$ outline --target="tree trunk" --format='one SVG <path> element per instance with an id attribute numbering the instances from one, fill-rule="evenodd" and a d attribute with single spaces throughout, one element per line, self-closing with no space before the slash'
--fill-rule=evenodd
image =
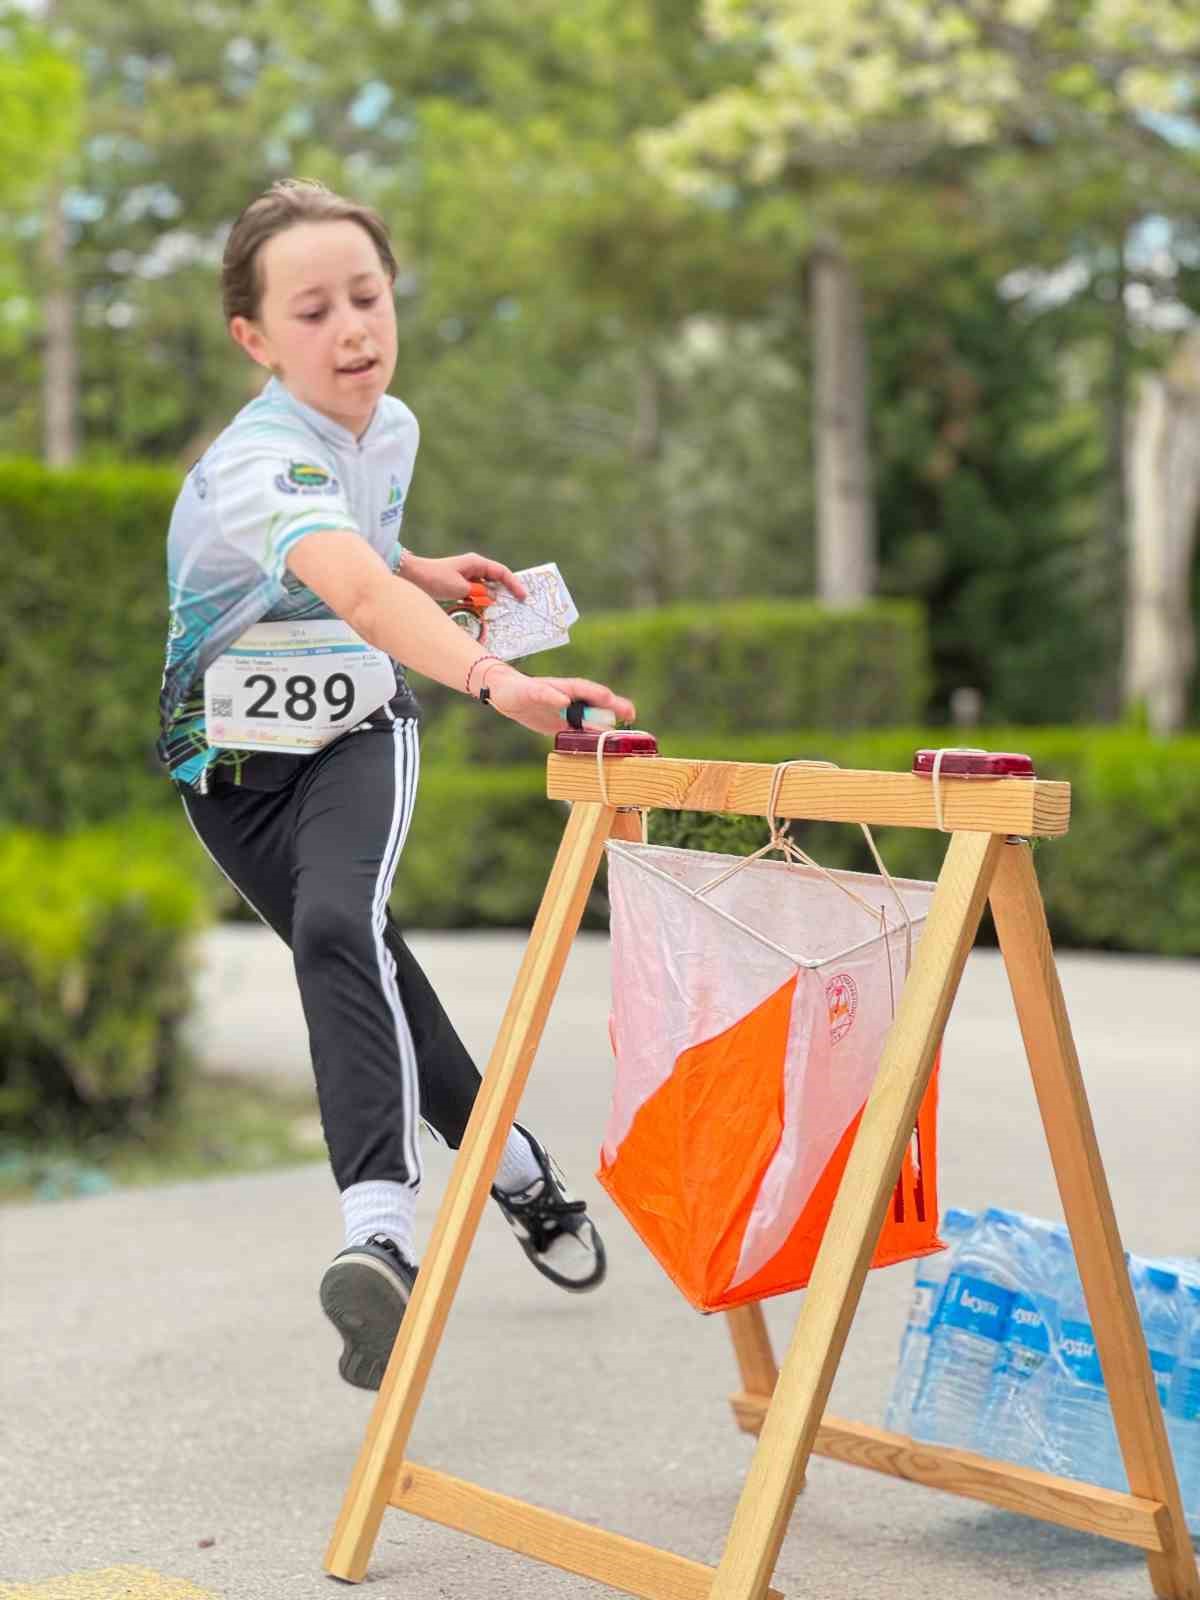
<path id="1" fill-rule="evenodd" d="M 62 208 L 62 184 L 56 181 L 51 187 L 45 210 L 45 228 L 42 245 L 44 342 L 43 361 L 43 451 L 46 464 L 61 467 L 74 462 L 78 454 L 78 371 L 74 296 L 69 274 L 66 222 Z"/>
<path id="2" fill-rule="evenodd" d="M 1200 522 L 1200 331 L 1186 336 L 1164 376 L 1142 379 L 1133 430 L 1128 474 L 1130 498 L 1125 690 L 1126 705 L 1144 708 L 1152 731 L 1161 735 L 1179 731 L 1187 722 L 1191 680 L 1196 658 L 1195 632 L 1191 609 L 1191 574 Z"/>
<path id="3" fill-rule="evenodd" d="M 662 604 L 670 598 L 673 590 L 668 533 L 664 525 L 662 499 L 657 477 L 662 451 L 662 389 L 661 376 L 653 356 L 648 352 L 638 357 L 634 394 L 635 420 L 630 442 L 630 451 L 637 474 L 643 485 L 641 528 L 636 544 L 633 578 L 633 600 L 635 608 L 648 608 Z"/>
<path id="4" fill-rule="evenodd" d="M 810 262 L 810 300 L 813 335 L 814 440 L 816 503 L 816 583 L 818 599 L 831 606 L 855 605 L 873 595 L 876 579 L 876 535 L 867 411 L 867 352 L 860 290 L 855 272 L 836 244 L 827 241 L 816 248 Z"/>
<path id="5" fill-rule="evenodd" d="M 1103 489 L 1101 499 L 1100 559 L 1095 601 L 1098 608 L 1105 661 L 1109 664 L 1099 686 L 1097 711 L 1103 721 L 1116 721 L 1121 701 L 1121 639 L 1123 602 L 1129 586 L 1126 571 L 1129 516 L 1128 497 L 1129 406 L 1131 343 L 1126 298 L 1127 276 L 1125 243 L 1129 229 L 1120 227 L 1112 299 L 1109 309 L 1107 382 L 1104 402 L 1106 443 Z"/>

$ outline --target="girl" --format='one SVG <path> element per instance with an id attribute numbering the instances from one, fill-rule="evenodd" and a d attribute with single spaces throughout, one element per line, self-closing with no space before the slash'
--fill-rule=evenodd
<path id="1" fill-rule="evenodd" d="M 282 180 L 252 202 L 233 226 L 222 262 L 224 311 L 231 336 L 272 378 L 190 469 L 167 534 L 170 625 L 162 692 L 159 752 L 202 844 L 250 905 L 291 947 L 306 1019 L 324 1132 L 344 1214 L 345 1248 L 323 1274 L 320 1303 L 344 1340 L 338 1371 L 354 1386 L 377 1389 L 416 1276 L 412 1221 L 421 1177 L 419 1129 L 422 1120 L 453 1149 L 460 1143 L 480 1077 L 386 908 L 417 791 L 419 711 L 401 665 L 475 697 L 536 733 L 555 733 L 567 703 L 578 698 L 631 720 L 632 703 L 587 680 L 531 677 L 485 653 L 435 602 L 465 596 L 470 579 L 498 583 L 523 599 L 523 588 L 508 567 L 474 554 L 430 560 L 402 548 L 397 537 L 418 443 L 417 419 L 388 389 L 398 356 L 392 287 L 398 269 L 379 215 L 310 181 Z M 566 1290 L 589 1291 L 605 1276 L 605 1252 L 595 1228 L 535 1136 L 514 1125 L 491 1192 L 537 1270 Z"/>

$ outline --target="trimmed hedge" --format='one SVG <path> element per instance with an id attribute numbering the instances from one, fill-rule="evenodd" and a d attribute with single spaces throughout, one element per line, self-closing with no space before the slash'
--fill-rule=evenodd
<path id="1" fill-rule="evenodd" d="M 180 857 L 177 820 L 155 818 L 57 836 L 17 828 L 0 835 L 0 1131 L 45 1134 L 68 1124 L 74 1130 L 106 1130 L 169 1106 L 187 1062 L 180 1035 L 190 1002 L 187 941 L 208 917 L 209 897 L 193 856 Z"/>
<path id="2" fill-rule="evenodd" d="M 1134 951 L 1177 956 L 1200 956 L 1200 736 L 1160 742 L 1144 734 L 1115 730 L 1017 728 L 976 733 L 971 742 L 1031 753 L 1041 776 L 1072 783 L 1072 826 L 1066 837 L 1037 844 L 1037 866 L 1054 939 L 1065 947 Z M 544 767 L 533 763 L 504 771 L 428 765 L 393 896 L 393 910 L 408 927 L 529 926 L 537 908 L 561 833 L 566 807 L 544 797 Z M 663 754 L 771 762 L 797 757 L 827 759 L 847 767 L 907 771 L 915 748 L 947 742 L 944 731 L 912 729 L 839 736 L 825 733 L 741 738 L 672 734 L 660 740 Z M 766 841 L 765 823 L 757 819 L 658 812 L 652 817 L 652 840 L 746 853 Z M 875 833 L 889 868 L 902 876 L 933 878 L 939 869 L 945 841 L 933 831 L 880 828 Z M 832 824 L 795 824 L 794 836 L 824 865 L 874 870 L 859 829 Z M 589 905 L 584 926 L 604 926 L 606 902 L 598 889 Z"/>
<path id="3" fill-rule="evenodd" d="M 4 708 L 5 761 L 0 769 L 0 814 L 6 822 L 55 829 L 80 826 L 169 801 L 170 789 L 158 775 L 153 756 L 166 626 L 165 534 L 180 478 L 172 471 L 124 466 L 50 470 L 34 462 L 0 463 L 0 558 L 6 578 L 0 589 L 0 703 Z"/>
<path id="4" fill-rule="evenodd" d="M 911 724 L 923 715 L 930 688 L 929 646 L 923 610 L 915 604 L 890 600 L 835 612 L 808 601 L 755 599 L 715 607 L 675 606 L 648 612 L 595 614 L 575 624 L 569 645 L 528 658 L 521 666 L 534 674 L 583 677 L 602 682 L 636 701 L 639 725 L 664 733 L 695 725 L 698 704 L 710 733 L 782 732 L 799 727 L 843 730 Z M 432 759 L 512 762 L 530 759 L 531 737 L 516 725 L 496 717 L 480 718 L 461 698 L 432 684 L 419 691 L 432 716 L 428 749 Z"/>
<path id="5" fill-rule="evenodd" d="M 7 576 L 0 593 L 0 702 L 5 708 L 5 761 L 0 771 L 0 817 L 11 823 L 62 829 L 95 823 L 131 810 L 164 809 L 171 796 L 153 758 L 166 623 L 165 534 L 181 475 L 173 470 L 119 466 L 53 470 L 32 462 L 0 462 L 0 558 Z M 857 727 L 920 719 L 929 688 L 928 644 L 922 612 L 912 604 L 889 602 L 837 613 L 794 600 L 761 600 L 714 608 L 680 607 L 645 613 L 595 615 L 576 625 L 570 646 L 529 659 L 530 671 L 608 680 L 637 701 L 643 723 L 662 729 L 689 725 L 699 701 L 714 732 L 810 726 Z M 498 763 L 534 759 L 538 742 L 522 729 L 423 679 L 416 684 L 428 712 L 428 754 Z"/>

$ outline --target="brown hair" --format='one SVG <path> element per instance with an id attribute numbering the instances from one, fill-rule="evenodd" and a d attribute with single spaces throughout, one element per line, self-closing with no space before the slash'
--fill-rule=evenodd
<path id="1" fill-rule="evenodd" d="M 280 179 L 246 206 L 232 227 L 223 255 L 221 280 L 224 315 L 227 323 L 235 316 L 257 319 L 264 287 L 257 254 L 269 239 L 300 222 L 351 220 L 363 227 L 376 247 L 385 274 L 394 283 L 398 269 L 386 226 L 375 209 L 342 197 L 313 179 Z"/>

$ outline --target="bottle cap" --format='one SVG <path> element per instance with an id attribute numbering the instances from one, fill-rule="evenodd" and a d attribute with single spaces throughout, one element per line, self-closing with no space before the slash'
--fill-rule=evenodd
<path id="1" fill-rule="evenodd" d="M 1170 1269 L 1151 1265 L 1147 1269 L 1147 1280 L 1157 1288 L 1173 1293 L 1179 1286 L 1178 1274 Z"/>

